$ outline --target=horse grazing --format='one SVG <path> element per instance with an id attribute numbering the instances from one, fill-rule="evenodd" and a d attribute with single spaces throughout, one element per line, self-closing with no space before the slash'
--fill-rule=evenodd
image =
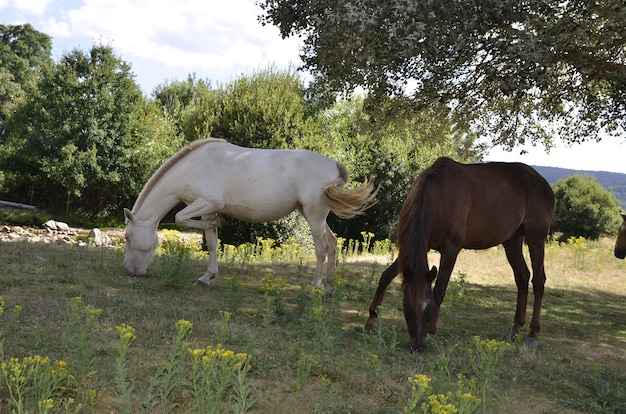
<path id="1" fill-rule="evenodd" d="M 403 276 L 404 312 L 410 338 L 410 351 L 426 351 L 426 333 L 436 333 L 439 312 L 457 256 L 462 249 L 485 249 L 500 244 L 504 246 L 507 258 L 513 270 L 518 291 L 517 305 L 512 332 L 516 335 L 525 322 L 530 273 L 523 256 L 522 247 L 524 239 L 529 247 L 533 274 L 534 309 L 527 344 L 536 348 L 540 329 L 540 313 L 545 281 L 544 260 L 545 242 L 555 210 L 555 195 L 545 179 L 529 166 L 518 163 L 460 164 L 448 158 L 440 158 L 418 176 L 411 188 L 400 212 L 397 235 L 399 255 L 392 265 L 383 272 L 369 310 L 370 316 L 364 328 L 371 331 L 377 322 L 376 308 L 381 304 L 388 285 L 400 272 Z M 439 272 L 434 265 L 429 271 L 427 255 L 430 248 L 441 253 Z M 436 279 L 434 290 L 431 283 Z"/>
<path id="2" fill-rule="evenodd" d="M 314 287 L 321 288 L 324 263 L 328 256 L 325 283 L 328 292 L 335 269 L 337 239 L 325 221 L 330 210 L 341 218 L 349 218 L 361 213 L 373 204 L 376 192 L 367 180 L 357 188 L 346 190 L 342 188 L 349 178 L 345 165 L 313 152 L 301 150 L 274 150 L 243 148 L 215 138 L 193 142 L 176 153 L 157 170 L 146 184 L 137 199 L 132 210 L 124 209 L 127 227 L 126 232 L 125 268 L 129 274 L 144 275 L 158 243 L 156 232 L 159 221 L 177 204 L 183 202 L 188 205 L 176 214 L 175 221 L 180 226 L 204 230 L 209 254 L 208 271 L 195 282 L 199 286 L 207 286 L 218 275 L 217 254 L 217 229 L 220 225 L 219 213 L 250 222 L 264 222 L 278 219 L 297 209 L 308 220 L 314 242 L 317 260 L 313 283 Z"/>
<path id="3" fill-rule="evenodd" d="M 623 260 L 626 256 L 626 215 L 624 212 L 620 212 L 623 221 L 622 225 L 618 228 L 618 234 L 614 250 L 614 255 L 618 258 Z"/>

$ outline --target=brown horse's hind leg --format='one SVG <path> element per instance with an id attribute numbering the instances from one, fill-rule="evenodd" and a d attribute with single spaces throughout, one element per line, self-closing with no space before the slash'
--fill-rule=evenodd
<path id="1" fill-rule="evenodd" d="M 378 286 L 368 311 L 370 315 L 365 325 L 365 331 L 372 331 L 377 324 L 377 316 L 376 309 L 381 304 L 387 288 L 391 282 L 398 274 L 398 264 L 396 259 L 382 274 L 379 280 Z"/>
<path id="2" fill-rule="evenodd" d="M 530 272 L 524 259 L 522 250 L 523 238 L 523 234 L 519 231 L 513 238 L 503 243 L 505 250 L 507 259 L 513 271 L 518 292 L 517 297 L 517 304 L 512 333 L 515 335 L 519 333 L 519 329 L 525 324 L 526 318 L 526 311 L 528 295 L 528 285 L 530 277 Z"/>
<path id="3" fill-rule="evenodd" d="M 544 265 L 545 251 L 545 237 L 540 240 L 528 243 L 529 249 L 533 272 L 533 279 L 532 277 L 534 299 L 533 314 L 531 321 L 529 334 L 526 343 L 526 344 L 535 348 L 538 344 L 538 337 L 541 327 L 540 317 L 546 278 Z"/>

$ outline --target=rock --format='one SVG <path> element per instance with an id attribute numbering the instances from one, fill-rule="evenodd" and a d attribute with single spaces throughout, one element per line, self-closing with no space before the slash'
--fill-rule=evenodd
<path id="1" fill-rule="evenodd" d="M 70 228 L 69 225 L 63 222 L 58 222 L 58 221 L 56 222 L 57 230 L 58 231 L 66 234 L 70 232 Z"/>
<path id="2" fill-rule="evenodd" d="M 94 246 L 99 247 L 108 247 L 112 245 L 111 239 L 108 235 L 97 228 L 93 228 L 89 234 L 89 239 L 91 239 Z"/>
<path id="3" fill-rule="evenodd" d="M 55 231 L 57 230 L 56 221 L 52 220 L 48 220 L 48 221 L 42 224 L 43 228 L 47 230 Z"/>
<path id="4" fill-rule="evenodd" d="M 43 224 L 42 228 L 31 228 L 18 226 L 0 225 L 0 242 L 20 242 L 25 241 L 35 243 L 70 245 L 80 247 L 87 247 L 88 245 L 84 239 L 88 234 L 87 230 L 83 230 L 69 227 L 66 223 L 51 220 Z M 95 228 L 99 233 L 92 230 L 93 233 L 89 233 L 89 237 L 95 241 L 96 237 L 99 241 L 90 244 L 99 247 L 114 247 L 114 243 L 119 243 L 119 238 L 115 237 L 111 237 L 105 232 Z M 111 234 L 115 235 L 124 233 L 119 229 L 110 229 Z"/>
<path id="5" fill-rule="evenodd" d="M 49 220 L 43 224 L 43 228 L 49 231 L 54 232 L 58 232 L 66 234 L 70 232 L 70 228 L 68 224 L 61 222 L 53 220 Z"/>

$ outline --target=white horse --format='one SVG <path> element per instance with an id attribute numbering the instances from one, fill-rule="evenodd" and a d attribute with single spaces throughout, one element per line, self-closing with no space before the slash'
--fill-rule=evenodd
<path id="1" fill-rule="evenodd" d="M 158 243 L 156 232 L 160 220 L 178 203 L 183 202 L 188 205 L 176 214 L 175 221 L 180 226 L 204 230 L 209 254 L 208 271 L 196 281 L 196 285 L 205 286 L 217 277 L 217 229 L 219 225 L 218 212 L 247 222 L 264 222 L 278 219 L 297 209 L 308 220 L 314 242 L 317 261 L 312 285 L 320 289 L 324 264 L 328 256 L 325 282 L 327 292 L 331 287 L 332 277 L 336 269 L 336 237 L 325 221 L 330 210 L 342 218 L 349 218 L 361 213 L 372 205 L 376 192 L 368 181 L 351 190 L 341 189 L 348 179 L 348 171 L 344 165 L 319 154 L 303 150 L 275 150 L 243 148 L 219 139 L 207 139 L 193 142 L 179 151 L 163 164 L 148 181 L 137 199 L 132 210 L 124 209 L 127 227 L 126 234 L 125 268 L 129 274 L 144 275 Z"/>

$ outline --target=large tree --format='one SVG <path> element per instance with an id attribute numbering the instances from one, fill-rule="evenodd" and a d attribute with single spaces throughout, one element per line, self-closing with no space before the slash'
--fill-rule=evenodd
<path id="1" fill-rule="evenodd" d="M 29 24 L 23 25 L 0 25 L 0 145 L 5 141 L 9 131 L 6 126 L 7 121 L 18 102 L 28 93 L 36 89 L 37 81 L 42 71 L 53 63 L 51 56 L 51 38 L 47 35 L 37 31 Z"/>
<path id="2" fill-rule="evenodd" d="M 0 169 L 6 174 L 5 191 L 18 201 L 25 201 L 53 211 L 81 210 L 94 218 L 105 215 L 130 204 L 147 178 L 161 162 L 182 145 L 157 107 L 146 102 L 128 64 L 115 55 L 112 48 L 106 45 L 95 45 L 87 52 L 76 49 L 66 54 L 40 76 L 37 90 L 29 94 L 9 119 L 10 135 L 0 152 Z"/>
<path id="3" fill-rule="evenodd" d="M 361 85 L 370 91 L 373 102 L 387 102 L 385 97 L 409 97 L 408 106 L 417 111 L 443 103 L 448 106 L 458 126 L 472 128 L 480 134 L 491 137 L 495 143 L 510 146 L 527 141 L 549 144 L 556 134 L 569 143 L 600 138 L 602 133 L 621 134 L 626 128 L 626 3 L 622 0 L 533 0 L 522 2 L 514 0 L 356 0 L 352 1 L 306 0 L 261 0 L 260 5 L 265 10 L 260 22 L 278 26 L 283 37 L 300 36 L 304 38 L 303 63 L 328 90 L 345 92 Z M 407 108 L 407 99 L 396 99 L 403 109 Z M 381 105 L 372 105 L 377 111 Z"/>

